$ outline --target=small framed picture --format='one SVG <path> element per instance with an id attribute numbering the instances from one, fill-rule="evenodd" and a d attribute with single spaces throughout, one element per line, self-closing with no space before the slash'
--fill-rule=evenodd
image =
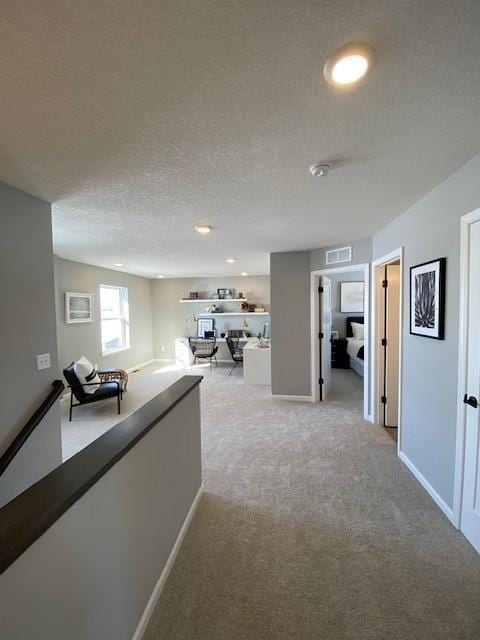
<path id="1" fill-rule="evenodd" d="M 86 323 L 93 322 L 94 317 L 93 314 L 93 294 L 65 292 L 65 323 Z"/>
<path id="2" fill-rule="evenodd" d="M 235 293 L 233 289 L 222 288 L 218 288 L 220 289 L 217 289 L 218 297 L 220 299 L 232 299 L 235 297 L 234 294 Z"/>
<path id="3" fill-rule="evenodd" d="M 440 258 L 435 260 L 410 267 L 410 334 L 442 340 L 444 339 L 446 258 Z"/>
<path id="4" fill-rule="evenodd" d="M 339 338 L 339 334 L 337 330 L 332 330 L 331 333 L 331 339 L 337 339 Z"/>
<path id="5" fill-rule="evenodd" d="M 214 318 L 199 318 L 197 325 L 197 336 L 202 338 L 207 337 L 205 333 L 214 332 Z"/>

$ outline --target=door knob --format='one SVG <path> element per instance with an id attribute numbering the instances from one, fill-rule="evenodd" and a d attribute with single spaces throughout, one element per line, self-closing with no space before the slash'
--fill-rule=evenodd
<path id="1" fill-rule="evenodd" d="M 473 396 L 467 396 L 467 394 L 465 394 L 463 400 L 464 403 L 476 409 L 478 408 L 478 399 Z"/>

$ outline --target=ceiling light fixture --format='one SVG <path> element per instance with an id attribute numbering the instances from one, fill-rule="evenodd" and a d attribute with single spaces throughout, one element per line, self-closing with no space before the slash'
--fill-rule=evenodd
<path id="1" fill-rule="evenodd" d="M 119 263 L 114 263 L 114 266 L 117 267 L 123 267 L 124 265 L 124 263 L 123 263 L 117 262 Z"/>
<path id="2" fill-rule="evenodd" d="M 227 263 L 234 263 L 236 262 L 236 258 L 233 258 L 231 257 L 226 259 Z"/>
<path id="3" fill-rule="evenodd" d="M 327 61 L 324 67 L 324 76 L 327 82 L 333 86 L 342 87 L 349 86 L 361 79 L 372 68 L 374 61 L 374 55 L 373 48 L 365 43 L 353 42 L 345 45 L 338 49 Z"/>
<path id="4" fill-rule="evenodd" d="M 163 274 L 159 274 L 158 273 L 157 278 L 163 279 L 165 276 Z"/>
<path id="5" fill-rule="evenodd" d="M 331 168 L 331 165 L 326 163 L 318 163 L 310 166 L 310 171 L 313 177 L 323 177 L 327 176 Z"/>
<path id="6" fill-rule="evenodd" d="M 248 273 L 246 272 L 242 272 L 241 275 L 244 276 L 248 276 Z"/>
<path id="7" fill-rule="evenodd" d="M 196 231 L 199 233 L 203 234 L 207 234 L 211 231 L 212 227 L 208 225 L 197 225 L 199 226 L 195 226 Z"/>

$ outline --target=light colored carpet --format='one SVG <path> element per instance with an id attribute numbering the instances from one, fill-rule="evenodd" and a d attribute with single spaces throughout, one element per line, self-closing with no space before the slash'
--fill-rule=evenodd
<path id="1" fill-rule="evenodd" d="M 165 389 L 177 379 L 189 372 L 171 363 L 157 361 L 143 367 L 138 372 L 129 374 L 128 390 L 124 395 L 121 404 L 121 415 L 117 414 L 116 399 L 110 399 L 73 408 L 73 421 L 69 423 L 69 397 L 60 402 L 61 410 L 62 456 L 65 461 L 125 418 L 156 395 Z M 192 373 L 202 373 L 202 369 L 198 367 Z"/>
<path id="2" fill-rule="evenodd" d="M 351 372 L 340 372 L 340 384 L 326 407 L 274 400 L 267 389 L 243 386 L 240 373 L 230 379 L 222 369 L 207 375 L 202 387 L 203 459 L 206 490 L 143 640 L 478 640 L 480 636 L 480 559 L 459 532 L 455 530 L 395 455 L 395 444 L 383 429 L 361 421 L 358 388 L 354 403 L 342 391 Z"/>

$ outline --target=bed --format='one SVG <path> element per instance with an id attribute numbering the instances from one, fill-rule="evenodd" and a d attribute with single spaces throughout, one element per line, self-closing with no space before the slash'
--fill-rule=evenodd
<path id="1" fill-rule="evenodd" d="M 364 324 L 364 316 L 359 317 L 347 317 L 346 322 L 347 328 L 346 332 L 347 340 L 347 352 L 350 358 L 350 366 L 356 373 L 362 377 L 364 376 L 364 340 L 354 338 L 352 323 Z"/>

